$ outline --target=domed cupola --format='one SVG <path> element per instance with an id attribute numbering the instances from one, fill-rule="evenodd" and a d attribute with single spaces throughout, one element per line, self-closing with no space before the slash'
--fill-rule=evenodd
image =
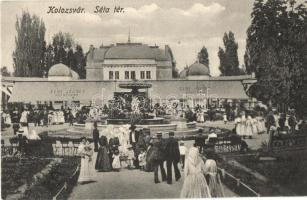
<path id="1" fill-rule="evenodd" d="M 77 75 L 76 77 L 76 72 L 75 72 L 72 70 L 67 66 L 61 63 L 57 64 L 56 64 L 51 67 L 48 72 L 48 80 L 51 81 L 67 81 L 75 79 L 78 79 Z"/>
<path id="2" fill-rule="evenodd" d="M 194 80 L 198 80 L 209 79 L 210 75 L 210 71 L 208 66 L 205 65 L 198 62 L 193 63 L 188 69 L 187 76 L 188 79 Z"/>

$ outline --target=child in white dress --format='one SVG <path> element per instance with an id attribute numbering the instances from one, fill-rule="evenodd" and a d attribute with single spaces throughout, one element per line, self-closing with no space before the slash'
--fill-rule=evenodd
<path id="1" fill-rule="evenodd" d="M 132 150 L 132 146 L 130 145 L 129 144 L 127 154 L 128 158 L 127 159 L 128 169 L 132 169 L 134 165 L 133 162 L 135 160 L 134 151 Z"/>
<path id="2" fill-rule="evenodd" d="M 144 150 L 142 149 L 139 155 L 138 154 L 139 165 L 141 170 L 144 170 L 145 169 L 146 161 L 146 154 Z"/>
<path id="3" fill-rule="evenodd" d="M 115 150 L 115 151 L 112 157 L 113 157 L 113 159 L 112 166 L 114 171 L 120 171 L 121 166 L 120 159 L 120 155 L 118 150 Z"/>

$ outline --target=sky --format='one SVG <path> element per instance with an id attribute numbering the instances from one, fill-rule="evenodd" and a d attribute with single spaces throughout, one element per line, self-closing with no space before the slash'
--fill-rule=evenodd
<path id="1" fill-rule="evenodd" d="M 98 47 L 102 44 L 106 45 L 123 42 L 127 42 L 129 30 L 131 34 L 131 42 L 139 42 L 150 45 L 157 45 L 163 48 L 165 45 L 169 45 L 173 52 L 178 68 L 180 72 L 185 66 L 193 64 L 196 60 L 197 54 L 204 45 L 208 49 L 211 75 L 215 76 L 219 76 L 219 59 L 217 55 L 219 46 L 223 47 L 222 39 L 225 32 L 232 31 L 235 35 L 236 40 L 239 46 L 238 53 L 240 65 L 244 64 L 244 56 L 246 40 L 246 31 L 250 23 L 250 14 L 252 10 L 253 0 L 143 0 L 115 0 L 93 1 L 78 1 L 74 0 L 56 1 L 43 1 L 34 0 L 32 1 L 1 1 L 1 66 L 7 66 L 11 72 L 13 68 L 12 54 L 15 48 L 15 40 L 16 30 L 15 28 L 16 18 L 21 16 L 22 11 L 27 11 L 40 17 L 44 21 L 46 28 L 45 40 L 50 43 L 53 35 L 59 31 L 71 33 L 76 42 L 83 47 L 84 51 L 88 51 L 90 44 Z M 49 6 L 68 8 L 78 8 L 79 6 L 85 9 L 85 13 L 77 14 L 57 14 L 59 13 L 48 14 Z M 110 13 L 94 13 L 97 6 L 110 8 Z M 119 6 L 125 9 L 123 13 L 113 13 L 114 6 Z"/>

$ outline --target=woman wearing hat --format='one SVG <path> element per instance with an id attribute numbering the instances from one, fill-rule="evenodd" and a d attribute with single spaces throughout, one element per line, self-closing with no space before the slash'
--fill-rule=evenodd
<path id="1" fill-rule="evenodd" d="M 92 170 L 92 160 L 93 150 L 89 143 L 85 137 L 81 137 L 81 142 L 78 148 L 78 153 L 81 157 L 81 161 L 80 174 L 78 180 L 78 182 L 85 182 L 92 181 L 92 175 L 93 177 Z"/>
<path id="2" fill-rule="evenodd" d="M 99 143 L 100 147 L 99 148 L 97 157 L 95 165 L 95 169 L 99 171 L 105 171 L 103 172 L 110 171 L 111 171 L 111 166 L 110 159 L 108 153 L 108 146 L 107 137 L 103 135 L 99 138 Z"/>

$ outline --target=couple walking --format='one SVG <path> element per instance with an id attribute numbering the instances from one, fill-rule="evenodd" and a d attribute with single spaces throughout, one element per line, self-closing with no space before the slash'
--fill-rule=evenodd
<path id="1" fill-rule="evenodd" d="M 162 133 L 157 133 L 155 139 L 153 139 L 152 144 L 152 152 L 150 156 L 154 171 L 154 182 L 156 183 L 160 183 L 158 176 L 158 173 L 159 167 L 161 171 L 162 181 L 167 181 L 168 184 L 172 184 L 172 167 L 174 167 L 175 176 L 175 180 L 177 181 L 182 177 L 178 168 L 178 164 L 180 160 L 180 155 L 178 142 L 174 137 L 174 132 L 169 132 L 169 138 L 164 140 L 162 138 Z M 164 163 L 166 160 L 167 174 L 166 173 L 164 167 Z"/>
<path id="2" fill-rule="evenodd" d="M 184 176 L 184 183 L 181 191 L 180 198 L 197 198 L 220 197 L 224 197 L 224 193 L 223 188 L 219 175 L 217 171 L 217 166 L 215 161 L 211 159 L 208 159 L 204 162 L 201 156 L 200 156 L 198 148 L 192 146 L 189 151 L 188 155 L 185 161 Z"/>

